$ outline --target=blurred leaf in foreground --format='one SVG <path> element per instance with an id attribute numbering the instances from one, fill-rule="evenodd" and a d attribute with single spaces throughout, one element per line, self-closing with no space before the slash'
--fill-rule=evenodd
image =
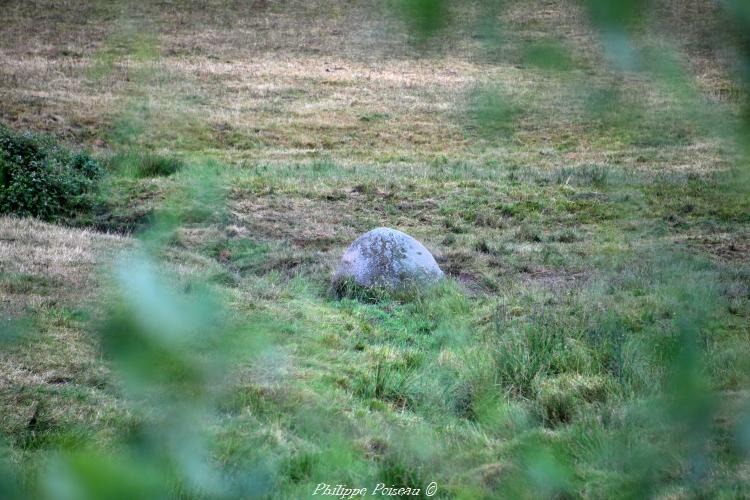
<path id="1" fill-rule="evenodd" d="M 407 22 L 415 33 L 423 40 L 431 37 L 437 34 L 449 22 L 448 11 L 448 7 L 449 3 L 445 0 L 396 0 L 395 4 L 395 9 Z"/>

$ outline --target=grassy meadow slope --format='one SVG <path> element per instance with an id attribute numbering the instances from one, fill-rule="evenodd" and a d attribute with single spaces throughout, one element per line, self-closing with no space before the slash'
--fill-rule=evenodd
<path id="1" fill-rule="evenodd" d="M 649 65 L 644 71 L 611 67 L 604 44 L 577 1 L 510 1 L 488 14 L 479 3 L 447 10 L 452 23 L 436 38 L 422 39 L 381 2 L 229 1 L 72 2 L 3 2 L 0 18 L 0 121 L 15 129 L 41 131 L 92 151 L 108 168 L 90 228 L 70 228 L 10 217 L 0 218 L 0 318 L 11 334 L 0 350 L 0 408 L 7 491 L 56 498 L 72 483 L 83 498 L 105 497 L 121 488 L 135 496 L 303 498 L 320 482 L 372 488 L 378 483 L 425 488 L 435 480 L 439 498 L 640 497 L 748 496 L 748 381 L 750 350 L 750 203 L 738 173 L 744 159 L 733 140 L 742 118 L 743 89 L 737 82 L 719 8 L 707 1 L 658 1 L 635 38 Z M 337 259 L 354 237 L 379 225 L 399 228 L 426 243 L 451 279 L 433 290 L 412 296 L 336 297 L 327 283 Z"/>

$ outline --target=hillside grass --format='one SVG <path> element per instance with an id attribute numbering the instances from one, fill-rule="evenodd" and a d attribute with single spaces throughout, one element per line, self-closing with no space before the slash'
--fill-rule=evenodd
<path id="1" fill-rule="evenodd" d="M 667 41 L 682 48 L 689 86 L 674 89 L 666 60 L 660 78 L 633 74 L 621 79 L 605 68 L 594 34 L 575 5 L 550 1 L 545 9 L 511 1 L 498 19 L 508 32 L 505 45 L 486 44 L 473 26 L 448 33 L 446 46 L 421 49 L 386 12 L 365 2 L 322 4 L 303 2 L 187 2 L 178 11 L 150 3 L 117 7 L 105 2 L 72 2 L 65 11 L 40 1 L 9 5 L 0 37 L 0 116 L 13 127 L 45 130 L 98 151 L 109 171 L 100 195 L 107 208 L 94 224 L 98 230 L 128 234 L 117 236 L 11 218 L 0 219 L 0 313 L 12 337 L 2 348 L 0 402 L 9 476 L 31 495 L 54 497 L 66 478 L 79 479 L 92 499 L 125 484 L 135 496 L 213 496 L 173 470 L 175 457 L 191 456 L 205 444 L 210 461 L 230 486 L 214 496 L 308 497 L 318 483 L 425 487 L 435 480 L 440 498 L 585 496 L 590 498 L 748 496 L 746 442 L 737 437 L 746 426 L 750 319 L 750 203 L 744 191 L 730 189 L 742 159 L 725 137 L 739 119 L 739 91 L 724 60 L 685 37 L 703 23 L 695 12 L 665 12 L 687 24 Z M 424 242 L 450 277 L 444 284 L 416 296 L 340 298 L 328 286 L 337 259 L 354 237 L 377 226 L 397 227 Z M 664 40 L 644 33 L 645 50 L 657 50 Z M 36 12 L 49 13 L 45 29 L 28 29 L 40 21 Z M 695 2 L 710 24 L 714 9 Z M 92 469 L 100 480 L 84 482 Z M 164 318 L 149 307 L 164 306 Z"/>

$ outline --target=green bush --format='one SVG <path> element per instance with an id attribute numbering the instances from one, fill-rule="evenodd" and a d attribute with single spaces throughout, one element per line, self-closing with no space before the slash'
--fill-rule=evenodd
<path id="1" fill-rule="evenodd" d="M 102 173 L 99 163 L 83 152 L 72 152 L 61 146 L 50 138 L 27 133 L 16 133 L 5 127 L 0 126 L 0 214 L 13 214 L 21 216 L 31 216 L 50 221 L 66 218 L 73 218 L 92 209 L 94 201 L 93 196 Z"/>

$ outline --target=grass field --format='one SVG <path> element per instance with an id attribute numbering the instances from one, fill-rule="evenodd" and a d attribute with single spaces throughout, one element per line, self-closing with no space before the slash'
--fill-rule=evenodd
<path id="1" fill-rule="evenodd" d="M 423 38 L 398 11 L 381 2 L 335 1 L 2 2 L 0 6 L 0 121 L 14 129 L 48 133 L 70 146 L 87 148 L 107 167 L 96 210 L 71 226 L 15 217 L 0 217 L 0 312 L 6 334 L 0 352 L 0 429 L 3 434 L 0 497 L 97 498 L 163 497 L 306 498 L 322 483 L 361 488 L 437 486 L 436 498 L 740 498 L 750 495 L 750 399 L 750 201 L 743 136 L 745 89 L 737 75 L 732 34 L 718 5 L 697 0 L 655 2 L 633 39 L 643 67 L 617 67 L 582 4 L 560 0 L 446 7 L 447 25 L 434 37 Z M 380 225 L 398 228 L 421 240 L 450 277 L 434 289 L 410 296 L 336 297 L 328 283 L 338 258 L 356 236 Z"/>

